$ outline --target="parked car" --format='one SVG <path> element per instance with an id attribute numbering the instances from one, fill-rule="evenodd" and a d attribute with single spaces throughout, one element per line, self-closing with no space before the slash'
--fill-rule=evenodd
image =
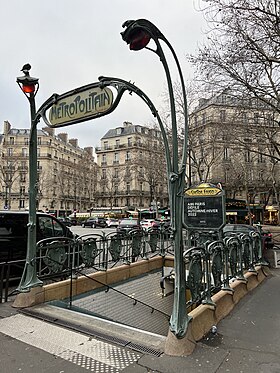
<path id="1" fill-rule="evenodd" d="M 9 210 L 5 211 L 0 211 L 0 262 L 23 260 L 26 260 L 28 228 L 28 211 L 12 211 Z M 36 224 L 36 240 L 37 242 L 43 239 L 54 237 L 65 237 L 74 238 L 74 235 L 68 227 L 67 227 L 52 215 L 44 213 L 37 213 Z M 24 261 L 20 264 L 14 265 L 11 271 L 11 275 L 21 275 L 23 269 Z"/>
<path id="2" fill-rule="evenodd" d="M 140 220 L 140 224 L 143 230 L 148 231 L 150 229 L 159 229 L 160 225 L 161 224 L 157 221 L 153 219 L 146 219 L 141 221 Z"/>
<path id="3" fill-rule="evenodd" d="M 110 218 L 106 220 L 106 223 L 108 227 L 117 227 L 119 224 L 119 219 L 111 218 Z"/>
<path id="4" fill-rule="evenodd" d="M 99 227 L 103 228 L 107 227 L 107 226 L 105 218 L 97 217 L 90 217 L 85 220 L 81 222 L 81 226 L 84 227 L 90 227 L 94 228 Z"/>
<path id="5" fill-rule="evenodd" d="M 259 232 L 259 228 L 258 227 L 244 224 L 227 224 L 223 227 L 223 231 L 224 235 L 227 235 L 231 233 L 229 232 L 243 233 L 248 234 L 251 232 Z M 261 234 L 264 240 L 264 249 L 268 249 L 273 248 L 274 242 L 273 244 L 272 233 L 267 230 L 263 230 L 261 227 Z"/>
<path id="6" fill-rule="evenodd" d="M 142 231 L 142 229 L 138 219 L 137 219 L 126 218 L 121 220 L 117 228 L 117 232 L 119 233 L 123 233 L 125 234 L 130 232 L 133 230 L 137 230 Z"/>

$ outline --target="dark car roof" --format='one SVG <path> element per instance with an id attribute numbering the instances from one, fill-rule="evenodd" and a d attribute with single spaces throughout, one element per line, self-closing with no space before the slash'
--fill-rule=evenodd
<path id="1" fill-rule="evenodd" d="M 227 224 L 223 227 L 223 231 L 226 232 L 232 231 L 243 232 L 253 231 L 257 231 L 257 228 L 253 226 L 244 224 Z"/>

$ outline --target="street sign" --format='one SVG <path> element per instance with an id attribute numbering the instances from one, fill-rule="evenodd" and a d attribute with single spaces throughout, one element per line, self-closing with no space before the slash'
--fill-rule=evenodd
<path id="1" fill-rule="evenodd" d="M 184 204 L 184 225 L 186 228 L 193 229 L 207 230 L 212 229 L 218 230 L 222 228 L 225 223 L 225 198 L 223 190 L 213 185 L 206 183 L 190 188 L 185 191 Z"/>

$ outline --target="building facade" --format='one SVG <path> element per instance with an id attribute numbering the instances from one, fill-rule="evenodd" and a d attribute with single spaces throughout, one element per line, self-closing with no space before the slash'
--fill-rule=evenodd
<path id="1" fill-rule="evenodd" d="M 243 99 L 235 97 L 229 91 L 209 99 L 202 99 L 197 107 L 190 116 L 190 148 L 191 180 L 193 184 L 202 181 L 210 182 L 215 184 L 221 183 L 226 192 L 227 198 L 244 200 L 249 210 L 250 205 L 251 215 L 255 215 L 256 220 L 265 221 L 268 209 L 274 210 L 275 214 L 270 214 L 270 221 L 277 216 L 279 209 L 279 202 L 280 180 L 278 155 L 280 135 L 279 128 L 279 117 L 268 106 L 263 104 L 260 100 L 247 98 Z"/>
<path id="2" fill-rule="evenodd" d="M 124 122 L 122 126 L 110 130 L 101 138 L 101 146 L 95 149 L 97 156 L 97 163 L 100 169 L 98 182 L 100 189 L 96 199 L 96 205 L 106 207 L 118 207 L 136 208 L 159 207 L 168 206 L 168 197 L 166 177 L 166 167 L 161 135 L 159 130 L 139 125 L 135 125 L 130 122 Z"/>
<path id="3" fill-rule="evenodd" d="M 93 155 L 93 148 L 89 147 L 83 149 L 79 148 L 77 139 L 68 139 L 67 133 L 61 133 L 56 136 L 53 129 L 47 127 L 37 131 L 37 137 L 38 149 L 37 158 L 38 188 L 37 209 L 52 212 L 59 216 L 67 215 L 75 210 L 86 210 L 90 208 L 97 186 L 96 178 L 97 167 Z M 28 208 L 29 168 L 28 162 L 29 154 L 29 143 L 30 129 L 14 129 L 9 122 L 5 120 L 4 124 L 3 133 L 0 137 L 1 162 L 0 167 L 0 186 L 1 184 L 0 197 L 1 209 L 23 210 Z"/>

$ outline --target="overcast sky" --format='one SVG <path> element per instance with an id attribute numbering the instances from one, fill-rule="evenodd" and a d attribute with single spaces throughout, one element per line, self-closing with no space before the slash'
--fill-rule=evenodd
<path id="1" fill-rule="evenodd" d="M 0 48 L 1 52 L 0 85 L 1 90 L 0 111 L 0 131 L 2 132 L 3 120 L 8 120 L 14 128 L 30 128 L 30 121 L 28 101 L 20 91 L 16 83 L 16 77 L 23 75 L 20 71 L 25 62 L 32 64 L 31 75 L 40 79 L 40 89 L 36 97 L 37 108 L 53 93 L 61 94 L 71 89 L 97 81 L 100 75 L 121 78 L 133 82 L 146 93 L 158 108 L 162 105 L 162 94 L 166 86 L 165 76 L 160 61 L 156 55 L 147 50 L 131 51 L 120 36 L 123 22 L 129 19 L 146 18 L 155 24 L 167 38 L 177 53 L 186 81 L 191 78 L 191 69 L 185 58 L 186 53 L 194 52 L 203 39 L 205 27 L 202 14 L 195 9 L 197 0 L 144 0 L 140 1 L 130 0 L 109 0 L 105 1 L 87 0 L 47 0 L 17 0 L 7 1 L 1 0 L 0 30 L 1 40 Z M 56 133 L 67 132 L 70 138 L 78 138 L 80 147 L 100 145 L 100 139 L 110 128 L 114 128 L 126 121 L 144 125 L 152 122 L 153 118 L 148 109 L 138 97 L 125 94 L 118 107 L 113 113 L 99 119 L 56 129 Z M 166 51 L 171 70 L 174 63 Z M 38 128 L 46 126 L 42 121 Z"/>

